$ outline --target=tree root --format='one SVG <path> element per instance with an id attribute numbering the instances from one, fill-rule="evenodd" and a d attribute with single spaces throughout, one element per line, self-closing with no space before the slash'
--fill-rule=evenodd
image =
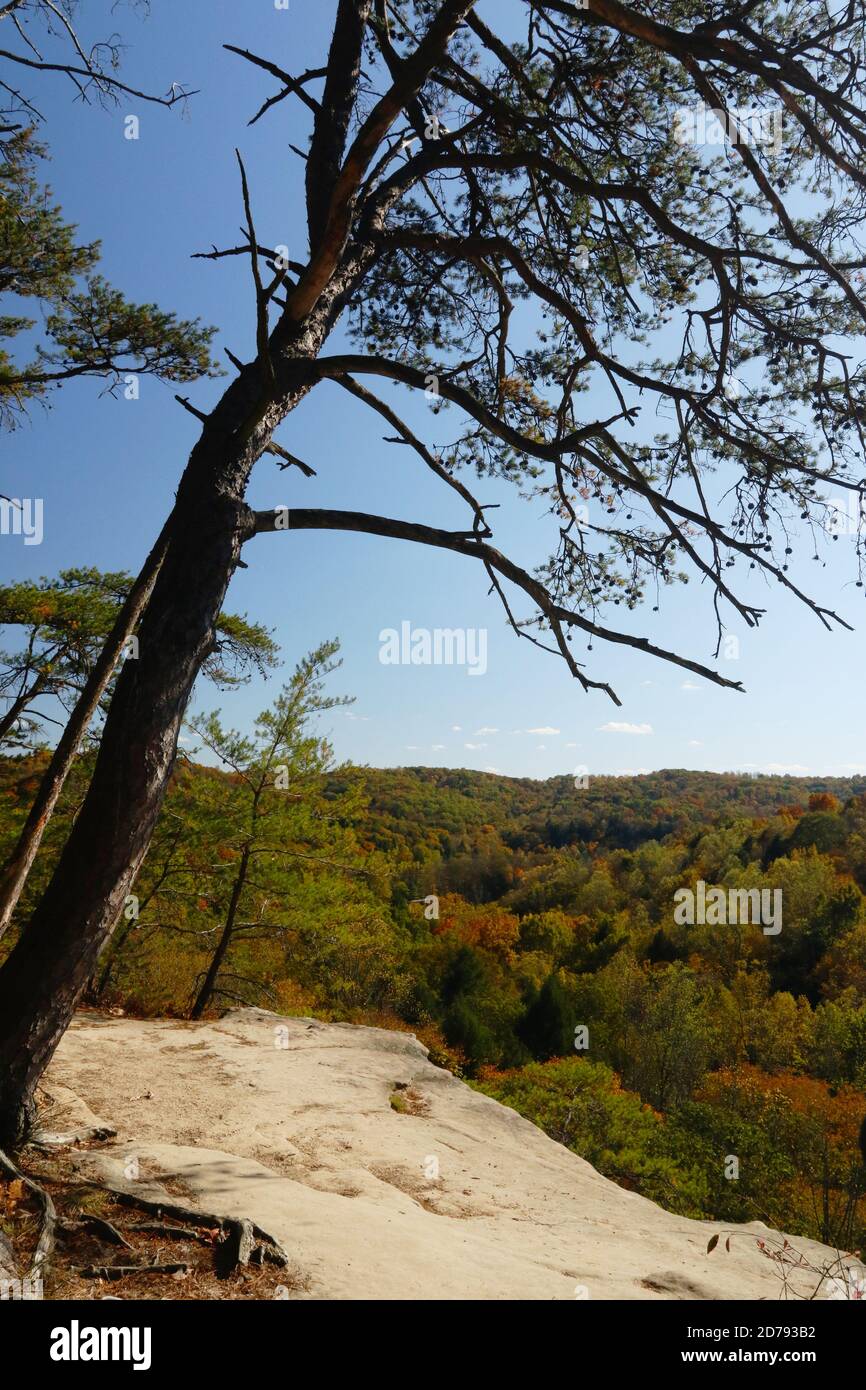
<path id="1" fill-rule="evenodd" d="M 117 1131 L 109 1125 L 83 1127 L 67 1133 L 35 1132 L 29 1142 L 30 1146 L 41 1152 L 50 1153 L 59 1148 L 74 1147 L 81 1143 L 92 1141 L 100 1141 L 116 1137 Z"/>
<path id="2" fill-rule="evenodd" d="M 221 1237 L 218 1264 L 223 1278 L 240 1265 L 270 1263 L 287 1268 L 291 1263 L 287 1253 L 276 1239 L 257 1225 L 246 1219 L 228 1218 L 198 1212 L 175 1203 L 153 1200 L 118 1189 L 108 1188 L 119 1203 L 137 1208 L 160 1217 L 167 1216 L 191 1226 L 219 1230 Z"/>
<path id="3" fill-rule="evenodd" d="M 124 1247 L 129 1250 L 135 1249 L 112 1223 L 97 1215 L 86 1215 L 73 1222 L 63 1222 L 59 1223 L 59 1229 L 65 1232 L 74 1233 L 82 1229 L 86 1229 L 94 1232 L 109 1243 Z"/>
<path id="4" fill-rule="evenodd" d="M 90 1183 L 92 1187 L 109 1193 L 120 1204 L 154 1215 L 159 1220 L 141 1224 L 137 1229 L 151 1229 L 174 1238 L 202 1239 L 202 1229 L 218 1233 L 216 1260 L 218 1276 L 225 1278 L 244 1265 L 269 1263 L 285 1268 L 291 1264 L 288 1254 L 274 1237 L 246 1218 L 229 1218 L 199 1212 L 176 1203 L 152 1199 L 98 1183 Z M 42 1278 L 54 1246 L 58 1222 L 56 1209 L 49 1192 L 24 1174 L 0 1148 L 0 1174 L 21 1183 L 35 1199 L 42 1217 L 40 1234 L 31 1260 L 30 1281 Z M 78 1267 L 80 1276 L 115 1280 L 130 1275 L 149 1273 L 168 1274 L 190 1272 L 185 1261 L 167 1264 L 136 1266 L 131 1265 Z M 97 1216 L 85 1216 L 79 1224 L 90 1226 L 113 1243 L 132 1248 L 119 1231 L 109 1222 Z M 12 1251 L 10 1246 L 5 1259 L 0 1257 L 0 1268 L 6 1276 L 14 1276 L 14 1271 L 5 1269 Z M 162 1221 L 165 1217 L 182 1222 L 183 1226 L 173 1227 Z"/>
<path id="5" fill-rule="evenodd" d="M 73 1267 L 75 1273 L 84 1278 L 93 1278 L 113 1281 L 142 1274 L 190 1274 L 190 1266 L 184 1262 L 172 1262 L 146 1265 L 133 1265 L 81 1266 Z"/>
<path id="6" fill-rule="evenodd" d="M 173 1225 L 157 1220 L 140 1222 L 126 1228 L 132 1232 L 138 1232 L 161 1235 L 168 1239 L 195 1241 L 205 1244 L 212 1244 L 212 1241 L 207 1233 L 185 1226 Z"/>
<path id="7" fill-rule="evenodd" d="M 23 1173 L 1 1148 L 0 1151 L 0 1172 L 4 1173 L 9 1179 L 19 1181 L 33 1195 L 41 1212 L 42 1220 L 40 1234 L 33 1254 L 28 1278 L 31 1282 L 41 1279 L 54 1247 L 54 1240 L 57 1221 L 56 1209 L 49 1193 Z"/>

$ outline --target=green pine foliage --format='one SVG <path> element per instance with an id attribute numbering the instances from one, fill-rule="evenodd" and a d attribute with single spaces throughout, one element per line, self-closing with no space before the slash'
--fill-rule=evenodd
<path id="1" fill-rule="evenodd" d="M 59 384 L 80 377 L 97 377 L 113 390 L 127 373 L 152 375 L 164 381 L 182 383 L 220 374 L 211 359 L 210 346 L 215 329 L 182 318 L 153 304 L 133 304 L 96 272 L 101 252 L 99 242 L 79 243 L 75 226 L 68 224 L 39 173 L 47 152 L 30 127 L 10 133 L 0 144 L 0 427 L 13 428 L 34 401 L 46 398 Z"/>
<path id="2" fill-rule="evenodd" d="M 133 580 L 127 572 L 102 572 L 92 567 L 63 569 L 57 577 L 0 585 L 0 626 L 5 627 L 14 645 L 0 653 L 0 748 L 28 746 L 45 731 L 43 722 L 31 713 L 37 699 L 44 708 L 45 697 L 56 697 L 67 710 L 71 709 L 107 637 Z M 203 666 L 205 675 L 223 690 L 249 680 L 253 673 L 263 676 L 277 665 L 278 647 L 267 629 L 243 615 L 221 614 L 217 623 L 216 645 Z"/>

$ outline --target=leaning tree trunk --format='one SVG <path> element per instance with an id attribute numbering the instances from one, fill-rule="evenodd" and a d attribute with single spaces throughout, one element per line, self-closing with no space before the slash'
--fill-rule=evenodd
<path id="1" fill-rule="evenodd" d="M 261 367 L 254 363 L 242 369 L 206 423 L 183 476 L 170 522 L 166 553 L 140 626 L 138 660 L 125 663 L 111 702 L 90 787 L 48 887 L 0 973 L 0 1146 L 20 1141 L 33 1125 L 36 1085 L 66 1029 L 124 906 L 125 898 L 148 849 L 174 761 L 181 724 L 195 678 L 213 646 L 216 622 L 244 541 L 254 532 L 254 515 L 243 500 L 251 468 L 266 447 L 277 424 L 309 388 L 301 356 L 315 357 L 330 324 L 324 310 L 313 328 L 308 322 L 283 349 L 295 359 L 281 370 L 281 382 L 264 385 Z"/>
<path id="2" fill-rule="evenodd" d="M 149 598 L 166 550 L 169 527 L 167 522 L 121 608 L 104 646 L 91 671 L 53 753 L 14 849 L 0 877 L 0 937 L 5 933 L 24 887 L 44 834 L 75 758 L 80 742 L 87 730 L 119 660 L 125 643 L 137 624 Z"/>
<path id="3" fill-rule="evenodd" d="M 200 1019 L 214 990 L 219 973 L 233 935 L 236 918 L 241 896 L 246 880 L 251 847 L 247 845 L 244 849 L 230 899 L 226 920 L 220 940 L 190 1013 L 191 1019 Z"/>
<path id="4" fill-rule="evenodd" d="M 45 674 L 40 674 L 29 688 L 18 696 L 0 719 L 0 744 L 4 741 L 17 722 L 19 717 L 28 707 L 46 684 L 46 678 Z"/>
<path id="5" fill-rule="evenodd" d="M 371 0 L 339 0 L 323 93 L 317 108 L 309 155 L 307 206 L 312 255 L 269 338 L 267 305 L 273 290 L 262 288 L 245 175 L 240 166 L 257 298 L 257 360 L 243 367 L 205 423 L 180 484 L 166 554 L 139 629 L 139 660 L 126 663 L 112 699 L 89 791 L 45 893 L 0 973 L 0 1146 L 24 1135 L 33 1119 L 35 1087 L 64 1032 L 119 917 L 126 894 L 145 855 L 169 779 L 181 723 L 194 680 L 213 643 L 217 619 L 243 543 L 256 529 L 255 515 L 243 501 L 250 472 L 281 420 L 315 382 L 309 365 L 378 254 L 378 238 L 390 203 L 385 198 L 361 227 L 353 224 L 362 182 L 391 126 L 416 96 L 475 0 L 445 0 L 414 52 L 397 67 L 391 87 L 363 120 L 347 151 Z"/>
<path id="6" fill-rule="evenodd" d="M 181 719 L 196 675 L 210 648 L 214 623 L 242 544 L 242 508 L 226 499 L 198 511 L 196 530 L 186 508 L 174 516 L 196 540 L 187 550 L 181 526 L 173 538 L 153 595 L 154 609 L 141 626 L 139 663 L 128 663 L 120 677 L 108 717 L 91 786 L 46 892 L 0 973 L 0 1134 L 5 1142 L 21 1136 L 32 1115 L 34 1089 L 92 975 L 99 951 L 114 927 L 131 884 L 147 850 L 175 753 Z"/>

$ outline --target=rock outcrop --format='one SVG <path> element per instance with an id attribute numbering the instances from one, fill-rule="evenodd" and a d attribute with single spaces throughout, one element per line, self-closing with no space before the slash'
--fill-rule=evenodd
<path id="1" fill-rule="evenodd" d="M 46 1076 L 46 1128 L 60 1133 L 116 1130 L 115 1137 L 76 1154 L 82 1173 L 150 1197 L 165 1193 L 203 1211 L 248 1218 L 275 1238 L 293 1257 L 292 1297 L 344 1299 L 778 1299 L 783 1291 L 779 1267 L 758 1244 L 776 1246 L 776 1235 L 758 1222 L 735 1228 L 681 1218 L 616 1185 L 521 1117 L 430 1063 L 424 1047 L 409 1034 L 242 1009 L 213 1022 L 145 1021 L 81 1014 L 70 1028 Z M 820 1270 L 835 1261 L 836 1253 L 805 1239 L 791 1238 L 793 1248 Z M 815 1288 L 816 1277 L 788 1267 L 789 1274 L 803 1293 Z M 722 1236 L 711 1255 L 706 1247 L 716 1231 Z"/>

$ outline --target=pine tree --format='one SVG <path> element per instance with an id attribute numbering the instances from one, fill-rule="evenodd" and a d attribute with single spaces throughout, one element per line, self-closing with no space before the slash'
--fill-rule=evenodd
<path id="1" fill-rule="evenodd" d="M 616 617 L 692 572 L 714 597 L 718 643 L 728 609 L 750 628 L 763 616 L 743 581 L 754 571 L 799 599 L 826 626 L 844 621 L 792 579 L 790 517 L 823 526 L 826 488 L 861 494 L 860 425 L 866 400 L 862 365 L 850 360 L 866 323 L 857 232 L 866 210 L 866 175 L 852 154 L 865 142 L 866 53 L 858 5 L 832 18 L 834 46 L 795 0 L 708 9 L 704 0 L 651 7 L 612 0 L 517 0 L 526 42 L 493 30 L 473 0 L 407 0 L 401 25 L 373 0 L 337 0 L 326 68 L 296 76 L 244 48 L 232 51 L 281 84 L 257 114 L 278 120 L 281 102 L 303 99 L 312 124 L 302 172 L 310 243 L 304 260 L 291 261 L 256 235 L 254 193 L 239 155 L 242 243 L 204 254 L 248 265 L 256 346 L 209 414 L 186 402 L 202 428 L 179 486 L 141 626 L 141 661 L 127 664 L 116 687 L 90 789 L 51 884 L 0 974 L 0 1138 L 26 1129 L 36 1083 L 60 1039 L 144 857 L 168 785 L 184 711 L 244 546 L 258 536 L 351 531 L 451 551 L 487 579 L 516 635 L 552 647 L 582 689 L 619 697 L 573 645 L 626 647 L 678 666 L 728 690 L 742 688 L 725 668 L 662 646 Z M 362 403 L 467 512 L 460 529 L 336 507 L 252 510 L 245 499 L 252 471 L 265 454 L 301 463 L 273 436 L 297 405 L 326 380 Z M 549 508 L 554 549 L 525 568 L 494 544 L 496 517 L 468 483 L 492 476 Z M 431 394 L 465 421 L 441 439 L 412 428 L 392 402 L 365 384 L 371 378 Z M 721 111 L 730 144 L 716 162 L 685 135 L 679 112 Z M 745 105 L 784 115 L 779 140 L 749 141 L 730 116 Z M 65 360 L 88 347 L 74 316 L 54 344 Z M 828 199 L 823 216 L 801 215 L 815 197 Z M 647 433 L 635 430 L 640 410 L 660 422 Z M 336 331 L 340 350 L 324 351 Z"/>
<path id="2" fill-rule="evenodd" d="M 103 573 L 93 567 L 63 570 L 57 578 L 0 586 L 0 624 L 21 635 L 16 650 L 0 652 L 0 699 L 7 701 L 0 718 L 0 743 L 19 747 L 30 743 L 44 729 L 44 712 L 36 713 L 33 702 L 54 696 L 70 716 L 49 762 L 13 852 L 0 873 L 0 937 L 7 928 L 59 796 L 84 738 L 92 733 L 90 716 L 96 716 L 99 703 L 106 704 L 114 676 L 109 672 L 104 681 L 98 678 L 100 660 L 133 590 L 133 578 L 124 572 Z M 239 615 L 221 614 L 216 624 L 214 645 L 201 670 L 220 688 L 229 688 L 249 679 L 253 670 L 263 675 L 277 663 L 277 648 L 267 629 Z M 130 632 L 122 659 L 136 659 L 136 635 Z"/>

